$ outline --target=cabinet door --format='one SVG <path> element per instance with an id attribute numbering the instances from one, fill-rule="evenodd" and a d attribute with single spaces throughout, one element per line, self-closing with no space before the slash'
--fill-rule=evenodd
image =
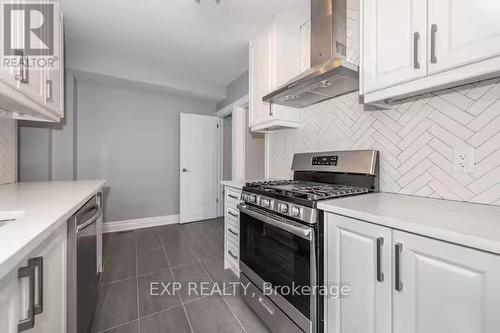
<path id="1" fill-rule="evenodd" d="M 393 231 L 393 243 L 402 246 L 399 254 L 394 254 L 395 276 L 398 270 L 396 270 L 398 255 L 400 269 L 399 279 L 395 278 L 395 288 L 401 280 L 400 290 L 394 290 L 393 297 L 393 315 L 394 333 L 441 333 L 445 332 L 462 333 L 489 333 L 498 332 L 500 325 L 500 256 L 495 255 L 403 232 Z"/>
<path id="2" fill-rule="evenodd" d="M 426 75 L 426 14 L 426 0 L 363 0 L 363 54 L 361 66 L 363 81 L 364 93 L 370 92 L 422 77 Z"/>
<path id="3" fill-rule="evenodd" d="M 18 323 L 21 319 L 25 319 L 27 316 L 27 302 L 24 302 L 25 298 L 22 297 L 23 293 L 23 287 L 26 291 L 27 283 L 24 286 L 24 281 L 17 278 L 17 270 L 20 266 L 14 270 L 0 281 L 0 332 L 11 333 L 18 333 Z M 27 295 L 27 292 L 23 294 Z"/>
<path id="4" fill-rule="evenodd" d="M 326 250 L 325 259 L 325 282 L 327 286 L 341 282 L 350 285 L 350 296 L 338 299 L 326 297 L 325 304 L 326 332 L 331 333 L 391 333 L 391 229 L 332 214 L 328 214 L 325 226 L 326 230 L 325 235 Z"/>
<path id="5" fill-rule="evenodd" d="M 59 68 L 51 70 L 47 69 L 45 73 L 45 90 L 44 97 L 45 105 L 61 117 L 64 117 L 64 47 L 63 24 L 63 19 L 62 14 L 59 17 L 59 24 L 54 26 L 55 30 L 53 35 L 57 36 L 57 40 L 59 52 L 58 59 L 59 57 Z"/>
<path id="6" fill-rule="evenodd" d="M 500 14 L 500 2 L 493 0 L 477 0 L 473 1 L 463 0 L 442 0 L 438 1 L 429 1 L 429 20 L 428 24 L 430 44 L 435 43 L 434 60 L 429 49 L 430 68 L 429 72 L 434 73 L 486 59 L 500 55 L 500 25 L 498 21 Z"/>
<path id="7" fill-rule="evenodd" d="M 35 320 L 35 327 L 29 332 L 36 333 L 45 333 L 49 332 L 62 333 L 66 331 L 66 271 L 67 245 L 66 224 L 65 224 L 53 235 L 37 250 L 29 258 L 43 258 L 43 289 L 38 289 L 38 279 L 35 285 L 36 295 L 35 304 L 39 303 L 38 291 L 43 290 L 43 311 L 42 313 L 36 315 Z"/>
<path id="8" fill-rule="evenodd" d="M 273 26 L 269 26 L 258 34 L 255 40 L 250 43 L 250 92 L 249 125 L 252 126 L 269 120 L 271 116 L 270 104 L 262 101 L 262 98 L 271 91 L 273 82 L 273 73 L 275 38 Z"/>

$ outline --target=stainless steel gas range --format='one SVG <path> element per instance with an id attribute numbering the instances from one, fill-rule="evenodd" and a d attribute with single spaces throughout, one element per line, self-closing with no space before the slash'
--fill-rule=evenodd
<path id="1" fill-rule="evenodd" d="M 339 151 L 337 152 L 307 153 L 295 154 L 292 166 L 294 173 L 293 180 L 264 181 L 248 183 L 243 187 L 242 198 L 243 203 L 239 205 L 240 215 L 240 264 L 242 285 L 250 286 L 242 293 L 246 301 L 273 332 L 322 332 L 323 300 L 317 291 L 323 284 L 323 213 L 316 208 L 318 201 L 368 193 L 378 191 L 378 151 Z"/>

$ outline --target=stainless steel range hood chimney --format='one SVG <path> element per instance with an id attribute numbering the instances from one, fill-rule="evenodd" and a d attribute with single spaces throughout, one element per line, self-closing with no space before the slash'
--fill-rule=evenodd
<path id="1" fill-rule="evenodd" d="M 263 97 L 263 101 L 297 108 L 303 108 L 359 89 L 358 65 L 348 60 L 346 55 L 347 51 L 347 0 L 311 0 L 311 68 L 289 82 L 267 95 Z"/>

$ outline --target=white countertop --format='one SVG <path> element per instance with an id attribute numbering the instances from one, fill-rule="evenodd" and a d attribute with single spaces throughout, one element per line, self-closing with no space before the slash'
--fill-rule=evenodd
<path id="1" fill-rule="evenodd" d="M 101 180 L 89 180 L 86 181 L 25 182 L 9 184 L 0 186 L 0 215 L 5 211 L 20 211 L 24 213 L 16 220 L 8 222 L 0 227 L 0 279 L 12 269 L 26 256 L 38 246 L 47 237 L 71 216 L 93 195 L 98 192 L 105 182 Z"/>
<path id="2" fill-rule="evenodd" d="M 426 236 L 470 247 L 494 253 L 500 254 L 500 207 L 496 206 L 476 204 L 410 196 L 386 193 L 375 193 L 365 195 L 325 201 L 319 203 L 318 208 L 322 210 L 393 228 Z"/>
<path id="3" fill-rule="evenodd" d="M 221 181 L 221 183 L 223 186 L 227 186 L 238 189 L 242 189 L 246 182 L 245 180 L 234 180 L 236 181 L 231 180 L 227 180 L 225 181 Z"/>

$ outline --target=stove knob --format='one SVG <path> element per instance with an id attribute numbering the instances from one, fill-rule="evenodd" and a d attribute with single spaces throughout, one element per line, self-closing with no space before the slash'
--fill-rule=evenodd
<path id="1" fill-rule="evenodd" d="M 301 212 L 300 208 L 296 206 L 292 206 L 290 209 L 290 215 L 294 217 L 299 217 Z"/>
<path id="2" fill-rule="evenodd" d="M 287 213 L 288 211 L 288 205 L 283 203 L 281 203 L 279 204 L 279 208 L 278 208 L 280 213 Z"/>
<path id="3" fill-rule="evenodd" d="M 261 201 L 261 205 L 266 208 L 269 208 L 270 206 L 270 200 L 268 199 L 262 199 Z"/>
<path id="4" fill-rule="evenodd" d="M 254 195 L 249 195 L 248 200 L 250 203 L 256 203 L 256 196 Z"/>

